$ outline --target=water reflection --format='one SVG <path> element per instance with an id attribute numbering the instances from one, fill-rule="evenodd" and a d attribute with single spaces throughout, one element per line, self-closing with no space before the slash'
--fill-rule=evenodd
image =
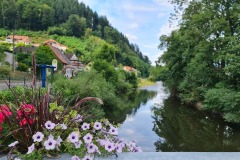
<path id="1" fill-rule="evenodd" d="M 154 98 L 157 94 L 157 92 L 156 91 L 138 90 L 137 91 L 128 96 L 124 97 L 120 97 L 125 100 L 125 104 L 121 105 L 121 108 L 115 108 L 112 110 L 109 109 L 109 108 L 105 111 L 106 115 L 107 118 L 112 122 L 118 123 L 122 123 L 126 120 L 127 116 L 134 115 L 135 115 L 140 107 L 146 104 L 149 100 Z"/>
<path id="2" fill-rule="evenodd" d="M 185 107 L 180 107 L 179 105 L 180 103 L 175 99 L 170 97 L 164 101 L 164 105 L 160 108 L 155 106 L 152 110 L 153 112 L 154 125 L 153 129 L 159 138 L 154 144 L 156 147 L 156 151 L 240 151 L 240 128 L 233 125 L 226 123 L 218 117 L 213 116 L 213 115 L 197 111 L 193 109 Z"/>

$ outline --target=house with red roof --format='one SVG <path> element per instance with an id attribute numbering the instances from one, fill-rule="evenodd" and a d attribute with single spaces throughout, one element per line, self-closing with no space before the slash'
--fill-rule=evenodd
<path id="1" fill-rule="evenodd" d="M 30 40 L 31 39 L 27 36 L 22 36 L 15 35 L 11 35 L 7 36 L 7 37 L 5 41 L 9 43 L 13 43 L 14 40 L 14 43 L 17 43 L 15 44 L 19 43 L 23 43 L 27 45 L 31 43 Z"/>
<path id="2" fill-rule="evenodd" d="M 65 51 L 69 48 L 68 47 L 62 44 L 61 44 L 58 42 L 52 39 L 50 39 L 46 41 L 45 40 L 44 44 L 50 44 L 56 48 L 61 49 L 59 50 Z"/>

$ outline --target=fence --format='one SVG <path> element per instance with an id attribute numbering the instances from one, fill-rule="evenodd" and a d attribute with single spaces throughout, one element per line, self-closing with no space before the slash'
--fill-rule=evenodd
<path id="1" fill-rule="evenodd" d="M 15 86 L 25 86 L 30 87 L 31 85 L 32 78 L 26 76 L 20 77 L 13 77 L 7 76 L 9 77 L 0 77 L 0 90 L 8 89 L 9 88 Z M 40 83 L 40 78 L 38 77 L 37 76 L 36 81 L 37 86 L 40 86 L 41 82 Z"/>

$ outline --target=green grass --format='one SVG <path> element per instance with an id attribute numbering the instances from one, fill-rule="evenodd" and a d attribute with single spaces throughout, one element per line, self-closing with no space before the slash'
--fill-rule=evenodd
<path id="1" fill-rule="evenodd" d="M 138 79 L 138 87 L 141 87 L 155 85 L 156 83 L 155 82 L 151 81 L 148 79 Z"/>

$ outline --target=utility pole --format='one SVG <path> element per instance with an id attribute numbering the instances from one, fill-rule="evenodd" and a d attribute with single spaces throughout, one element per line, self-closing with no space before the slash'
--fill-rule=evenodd
<path id="1" fill-rule="evenodd" d="M 15 36 L 14 38 L 15 34 L 13 30 L 13 45 L 12 58 L 12 71 L 15 72 L 15 56 L 14 52 L 15 42 Z"/>

